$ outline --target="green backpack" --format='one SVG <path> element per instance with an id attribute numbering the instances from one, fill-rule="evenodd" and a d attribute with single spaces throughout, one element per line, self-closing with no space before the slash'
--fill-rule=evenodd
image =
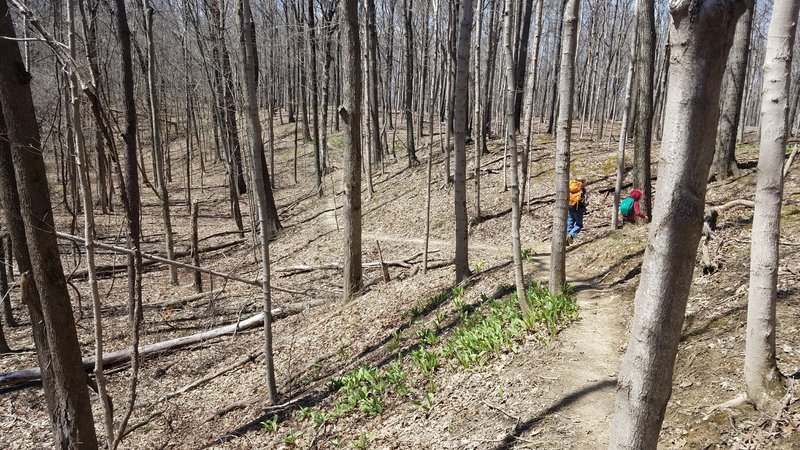
<path id="1" fill-rule="evenodd" d="M 621 214 L 626 217 L 634 216 L 634 204 L 635 200 L 631 197 L 628 197 L 623 200 L 620 205 L 619 209 Z"/>

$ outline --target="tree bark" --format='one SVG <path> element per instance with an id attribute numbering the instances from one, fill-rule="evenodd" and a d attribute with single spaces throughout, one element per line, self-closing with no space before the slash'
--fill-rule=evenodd
<path id="1" fill-rule="evenodd" d="M 167 177 L 164 150 L 162 143 L 161 121 L 160 114 L 161 105 L 158 93 L 156 70 L 156 55 L 153 37 L 153 17 L 155 12 L 149 0 L 144 0 L 143 6 L 144 10 L 146 34 L 147 38 L 147 83 L 151 109 L 150 114 L 155 164 L 155 178 L 161 203 L 167 258 L 173 260 L 174 250 L 169 199 L 169 191 L 167 187 Z M 177 285 L 178 281 L 177 270 L 173 267 L 169 267 L 170 284 Z"/>
<path id="2" fill-rule="evenodd" d="M 562 34 L 559 47 L 561 50 L 558 88 L 560 101 L 556 138 L 555 175 L 555 204 L 553 208 L 553 222 L 551 244 L 551 257 L 549 283 L 550 292 L 559 293 L 564 289 L 566 281 L 566 267 L 565 263 L 567 218 L 569 205 L 570 151 L 572 121 L 573 101 L 575 86 L 575 60 L 578 28 L 579 0 L 567 0 L 564 6 L 563 22 L 561 26 Z"/>
<path id="3" fill-rule="evenodd" d="M 139 341 L 139 329 L 142 319 L 142 260 L 140 249 L 141 224 L 140 219 L 141 204 L 139 182 L 137 167 L 137 117 L 134 92 L 134 81 L 132 65 L 131 36 L 124 0 L 115 0 L 118 35 L 120 47 L 123 96 L 125 112 L 125 127 L 122 136 L 125 146 L 125 174 L 123 190 L 121 189 L 127 224 L 127 235 L 128 247 L 135 250 L 129 257 L 127 266 L 129 319 L 131 323 L 131 360 L 132 372 L 129 387 L 129 398 L 125 413 L 119 425 L 117 435 L 110 447 L 112 450 L 116 448 L 123 437 L 124 431 L 135 404 L 139 365 L 138 351 Z"/>
<path id="4" fill-rule="evenodd" d="M 511 236 L 514 265 L 515 281 L 517 297 L 523 314 L 527 315 L 530 311 L 525 292 L 523 270 L 523 264 L 520 241 L 520 221 L 521 217 L 518 166 L 517 137 L 517 125 L 519 116 L 517 114 L 517 92 L 516 78 L 517 72 L 514 59 L 513 48 L 513 32 L 512 25 L 514 5 L 514 0 L 505 0 L 504 17 L 504 31 L 503 35 L 504 57 L 506 76 L 506 122 L 507 130 L 506 135 L 510 157 L 510 164 L 508 168 L 510 176 L 510 193 L 512 209 L 511 214 Z"/>
<path id="5" fill-rule="evenodd" d="M 406 123 L 406 145 L 408 161 L 408 167 L 412 167 L 419 164 L 419 160 L 416 156 L 416 151 L 414 139 L 414 132 L 412 106 L 413 102 L 414 52 L 413 42 L 412 15 L 413 0 L 404 0 L 404 10 L 405 36 L 405 59 L 406 63 L 405 70 L 405 101 L 404 111 Z"/>
<path id="6" fill-rule="evenodd" d="M 637 101 L 634 136 L 634 161 L 633 180 L 634 186 L 642 190 L 644 195 L 640 202 L 641 212 L 649 217 L 651 216 L 652 185 L 651 180 L 651 151 L 653 119 L 654 114 L 653 101 L 655 58 L 655 44 L 656 36 L 654 11 L 655 5 L 653 0 L 637 0 L 636 11 L 637 26 L 636 31 L 638 49 L 636 53 L 637 68 L 636 69 Z"/>
<path id="7" fill-rule="evenodd" d="M 776 314 L 778 273 L 780 260 L 779 251 L 781 208 L 783 197 L 783 167 L 787 139 L 790 133 L 787 117 L 790 77 L 799 3 L 795 0 L 776 0 L 773 5 L 772 18 L 769 27 L 763 73 L 764 78 L 761 115 L 762 119 L 753 222 L 751 238 L 750 274 L 744 371 L 748 398 L 763 413 L 774 416 L 782 409 L 781 399 L 785 393 L 784 378 L 778 368 L 776 358 Z"/>
<path id="8" fill-rule="evenodd" d="M 57 418 L 53 425 L 56 444 L 64 448 L 97 448 L 97 440 L 86 382 L 86 376 L 82 369 L 80 349 L 69 297 L 56 241 L 49 190 L 38 127 L 29 83 L 31 78 L 25 69 L 17 43 L 3 38 L 0 42 L 0 57 L 4 62 L 0 67 L 0 102 L 11 143 L 11 152 L 17 183 L 21 214 L 32 265 L 32 275 L 38 289 L 46 338 L 49 345 L 57 402 L 51 405 L 54 410 L 51 417 Z M 0 35 L 13 38 L 15 33 L 6 1 L 0 0 Z"/>
<path id="9" fill-rule="evenodd" d="M 721 180 L 734 176 L 738 173 L 738 167 L 735 155 L 736 143 L 748 61 L 754 7 L 750 6 L 742 15 L 737 23 L 733 45 L 730 52 L 723 81 L 721 107 L 721 113 L 716 140 L 714 160 L 711 168 L 710 179 Z"/>
<path id="10" fill-rule="evenodd" d="M 375 0 L 366 0 L 367 14 L 367 34 L 368 46 L 367 44 L 369 71 L 369 87 L 370 91 L 369 100 L 369 109 L 370 119 L 372 123 L 371 134 L 374 156 L 374 164 L 379 167 L 383 159 L 383 154 L 381 144 L 380 132 L 381 132 L 378 113 L 378 67 L 377 63 L 378 41 L 378 37 L 376 23 L 376 17 Z"/>
<path id="11" fill-rule="evenodd" d="M 361 192 L 361 166 L 362 162 L 361 139 L 361 126 L 363 98 L 362 91 L 361 48 L 359 32 L 358 0 L 341 0 L 339 9 L 342 50 L 342 82 L 343 96 L 339 114 L 344 124 L 344 200 L 343 204 L 344 236 L 343 242 L 344 258 L 344 283 L 343 298 L 348 299 L 360 294 L 362 286 L 361 248 L 362 244 Z"/>
<path id="12" fill-rule="evenodd" d="M 84 216 L 84 233 L 86 256 L 86 262 L 93 312 L 95 351 L 97 358 L 96 367 L 94 373 L 98 392 L 101 402 L 107 441 L 113 441 L 115 433 L 112 408 L 106 386 L 106 382 L 102 364 L 103 344 L 101 301 L 95 271 L 94 230 L 94 206 L 89 175 L 88 159 L 84 139 L 80 103 L 80 89 L 76 73 L 70 73 L 70 100 L 76 152 L 76 165 Z M 74 14 L 75 0 L 69 0 L 67 9 L 69 29 L 69 35 L 68 39 L 70 55 L 74 61 L 76 54 L 76 30 Z"/>
<path id="13" fill-rule="evenodd" d="M 320 140 L 319 117 L 318 83 L 317 72 L 316 14 L 314 7 L 314 0 L 308 0 L 308 17 L 310 57 L 311 91 L 312 120 L 314 147 L 315 177 L 315 187 L 321 197 L 322 193 L 322 180 L 323 176 L 322 157 L 322 149 Z"/>
<path id="14" fill-rule="evenodd" d="M 250 141 L 251 159 L 253 163 L 253 180 L 258 206 L 258 215 L 260 230 L 262 280 L 261 280 L 264 314 L 264 346 L 266 369 L 266 379 L 270 402 L 274 405 L 278 399 L 273 358 L 272 319 L 271 313 L 272 305 L 270 282 L 269 226 L 267 222 L 269 214 L 265 192 L 270 189 L 268 182 L 268 174 L 264 171 L 264 167 L 260 162 L 264 160 L 263 152 L 264 148 L 262 136 L 262 130 L 258 113 L 257 81 L 258 77 L 256 62 L 257 51 L 253 33 L 253 23 L 250 5 L 250 0 L 241 0 L 241 33 L 244 44 L 241 49 L 244 69 L 242 73 L 245 87 L 245 101 L 247 108 Z"/>
<path id="15" fill-rule="evenodd" d="M 456 283 L 462 282 L 470 273 L 468 265 L 468 222 L 466 200 L 466 141 L 468 113 L 467 108 L 469 85 L 469 66 L 471 34 L 474 10 L 471 0 L 463 0 L 460 7 L 461 12 L 456 51 L 456 61 L 453 114 L 454 142 L 454 198 L 455 220 L 455 275 Z"/>
<path id="16" fill-rule="evenodd" d="M 736 20 L 745 8 L 746 0 L 711 0 L 700 3 L 686 1 L 670 3 L 671 23 L 670 34 L 673 48 L 682 50 L 673 52 L 666 108 L 667 113 L 657 188 L 659 195 L 656 201 L 642 268 L 641 280 L 636 294 L 634 316 L 626 352 L 621 363 L 609 449 L 655 448 L 672 386 L 671 380 L 701 231 L 707 177 L 713 155 L 713 146 L 718 117 L 719 91 L 728 50 L 731 44 Z"/>

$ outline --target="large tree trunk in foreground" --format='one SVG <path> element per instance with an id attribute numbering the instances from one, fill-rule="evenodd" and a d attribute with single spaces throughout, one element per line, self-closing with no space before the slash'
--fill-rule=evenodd
<path id="1" fill-rule="evenodd" d="M 728 62 L 726 67 L 721 97 L 721 111 L 716 142 L 714 158 L 711 169 L 710 177 L 716 180 L 722 180 L 736 175 L 738 169 L 735 154 L 737 136 L 748 61 L 753 15 L 753 6 L 749 6 L 737 23 L 733 44 L 729 54 Z"/>
<path id="2" fill-rule="evenodd" d="M 2 110 L 2 104 L 0 104 L 0 202 L 3 206 L 4 216 L 9 233 L 13 250 L 20 273 L 29 273 L 32 269 L 28 250 L 25 239 L 25 231 L 22 219 L 16 179 L 13 164 L 9 137 L 7 133 Z M 28 310 L 39 367 L 43 368 L 42 380 L 48 412 L 52 422 L 57 429 L 61 428 L 61 423 L 65 418 L 57 415 L 56 406 L 58 399 L 58 393 L 55 386 L 55 377 L 51 360 L 50 348 L 47 340 L 39 295 L 34 282 L 30 282 L 28 286 L 26 306 Z M 57 446 L 61 447 L 62 440 L 60 432 L 54 435 Z M 0 0 L 1 7 L 4 0 Z"/>
<path id="3" fill-rule="evenodd" d="M 466 200 L 466 139 L 468 114 L 467 107 L 469 84 L 469 66 L 471 33 L 474 9 L 472 5 L 472 0 L 463 0 L 461 7 L 461 16 L 458 36 L 456 72 L 455 76 L 454 91 L 455 100 L 453 112 L 454 144 L 454 197 L 455 219 L 455 267 L 456 283 L 460 283 L 469 274 L 468 259 L 468 224 Z"/>
<path id="4" fill-rule="evenodd" d="M 269 239 L 270 227 L 267 222 L 269 215 L 265 192 L 270 188 L 267 183 L 268 177 L 260 161 L 264 161 L 262 131 L 258 111 L 257 84 L 258 75 L 256 65 L 257 54 L 253 31 L 253 24 L 250 4 L 250 0 L 241 0 L 241 33 L 244 44 L 241 49 L 244 69 L 243 74 L 245 89 L 245 98 L 249 127 L 251 158 L 253 165 L 253 181 L 257 204 L 260 233 L 262 278 L 261 282 L 264 310 L 266 319 L 264 323 L 264 346 L 267 377 L 267 388 L 271 403 L 275 404 L 277 400 L 277 392 L 274 367 L 272 345 L 272 331 L 271 304 Z"/>
<path id="5" fill-rule="evenodd" d="M 549 290 L 554 293 L 561 292 L 565 285 L 566 279 L 566 268 L 565 264 L 567 219 L 569 204 L 569 181 L 570 151 L 572 120 L 575 68 L 574 64 L 577 43 L 579 4 L 579 0 L 568 0 L 565 5 L 562 26 L 560 65 L 558 86 L 560 102 L 556 138 L 555 177 L 555 204 L 553 210 L 553 225 L 551 243 L 551 263 L 549 281 Z"/>
<path id="6" fill-rule="evenodd" d="M 670 68 L 664 136 L 655 207 L 642 269 L 641 280 L 636 294 L 634 316 L 627 348 L 621 363 L 609 449 L 639 449 L 656 447 L 665 409 L 671 393 L 673 371 L 702 225 L 707 176 L 711 163 L 717 123 L 720 85 L 737 18 L 744 10 L 747 0 L 708 0 L 699 4 L 689 1 L 671 2 L 670 11 L 672 16 L 670 34 L 674 51 Z"/>
<path id="7" fill-rule="evenodd" d="M 787 139 L 790 131 L 787 120 L 790 75 L 799 3 L 795 0 L 775 0 L 773 8 L 773 14 L 769 28 L 763 74 L 764 81 L 761 116 L 762 120 L 752 233 L 749 293 L 747 316 L 747 330 L 744 371 L 748 398 L 760 411 L 771 416 L 777 414 L 782 406 L 780 401 L 785 393 L 784 378 L 777 367 L 776 354 L 776 312 L 779 259 L 780 218 L 783 191 L 783 166 Z"/>
<path id="8" fill-rule="evenodd" d="M 343 207 L 344 237 L 343 241 L 344 251 L 344 299 L 351 298 L 360 292 L 362 285 L 362 271 L 361 256 L 362 236 L 361 199 L 361 165 L 362 159 L 361 142 L 362 90 L 361 51 L 358 16 L 358 0 L 341 0 L 339 12 L 342 48 L 342 83 L 343 97 L 339 112 L 344 124 L 344 196 Z"/>
<path id="9" fill-rule="evenodd" d="M 69 296 L 56 241 L 48 183 L 38 127 L 29 84 L 31 78 L 24 67 L 17 43 L 3 38 L 0 43 L 0 102 L 11 143 L 11 153 L 16 177 L 22 218 L 25 228 L 25 237 L 32 262 L 32 276 L 39 290 L 41 310 L 53 368 L 56 403 L 52 405 L 54 412 L 51 417 L 57 418 L 53 425 L 56 444 L 64 448 L 98 448 L 85 374 L 81 364 L 81 354 Z M 13 38 L 15 34 L 6 1 L 0 0 L 0 35 Z"/>

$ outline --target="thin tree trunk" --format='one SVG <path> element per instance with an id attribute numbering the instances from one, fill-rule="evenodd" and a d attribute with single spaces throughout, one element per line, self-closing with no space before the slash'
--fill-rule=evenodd
<path id="1" fill-rule="evenodd" d="M 563 23 L 560 27 L 563 32 L 559 48 L 561 49 L 558 87 L 560 102 L 556 139 L 555 178 L 555 205 L 553 209 L 553 222 L 551 244 L 551 255 L 549 285 L 550 292 L 555 293 L 562 292 L 566 282 L 566 267 L 565 263 L 567 218 L 569 205 L 570 151 L 575 71 L 575 60 L 579 11 L 580 4 L 578 0 L 567 0 L 564 6 Z"/>
<path id="2" fill-rule="evenodd" d="M 416 155 L 416 151 L 414 139 L 414 132 L 412 108 L 413 96 L 414 53 L 413 42 L 412 16 L 413 0 L 404 0 L 404 8 L 405 40 L 406 44 L 405 49 L 405 93 L 404 108 L 406 124 L 406 145 L 408 161 L 408 167 L 412 167 L 418 165 L 419 161 Z"/>
<path id="3" fill-rule="evenodd" d="M 721 105 L 721 113 L 715 149 L 715 155 L 710 174 L 710 178 L 716 180 L 722 180 L 738 174 L 738 167 L 735 155 L 737 131 L 739 124 L 749 52 L 754 7 L 750 6 L 742 15 L 737 23 L 736 30 L 725 73 Z"/>
<path id="4" fill-rule="evenodd" d="M 483 0 L 476 1 L 476 15 L 477 17 L 475 43 L 474 100 L 475 105 L 474 110 L 473 128 L 474 136 L 475 163 L 474 174 L 475 204 L 475 208 L 474 221 L 480 221 L 482 216 L 481 209 L 480 183 L 481 179 L 481 158 L 484 147 L 482 143 L 485 138 L 482 117 L 482 106 L 483 100 L 481 94 L 481 45 L 483 30 L 483 17 L 484 13 Z"/>
<path id="5" fill-rule="evenodd" d="M 527 301 L 524 284 L 523 264 L 520 241 L 520 221 L 521 217 L 518 175 L 517 128 L 518 117 L 516 113 L 516 81 L 515 77 L 517 73 L 513 53 L 513 34 L 512 25 L 514 0 L 505 0 L 504 17 L 504 29 L 503 38 L 506 79 L 506 113 L 507 131 L 506 135 L 511 162 L 508 168 L 510 176 L 510 190 L 512 210 L 511 215 L 511 237 L 514 265 L 515 281 L 517 297 L 523 314 L 527 315 L 530 311 Z"/>
<path id="6" fill-rule="evenodd" d="M 160 102 L 157 92 L 155 68 L 157 64 L 153 36 L 153 17 L 155 12 L 149 0 L 144 0 L 143 4 L 147 39 L 147 61 L 148 91 L 150 99 L 151 113 L 151 127 L 153 131 L 153 144 L 155 164 L 155 180 L 158 186 L 158 191 L 162 207 L 162 216 L 164 227 L 166 251 L 168 259 L 174 259 L 174 245 L 172 231 L 168 189 L 166 171 L 164 165 L 165 161 L 161 137 Z M 169 268 L 170 281 L 171 285 L 178 285 L 177 270 L 173 267 Z"/>
<path id="7" fill-rule="evenodd" d="M 636 78 L 637 89 L 636 96 L 637 101 L 634 136 L 634 186 L 642 190 L 644 195 L 640 202 L 641 212 L 649 218 L 651 214 L 652 187 L 651 176 L 651 150 L 653 117 L 654 113 L 653 102 L 655 57 L 655 41 L 656 37 L 654 11 L 654 0 L 637 0 L 636 11 L 637 24 L 636 31 L 638 49 L 636 53 L 636 60 L 638 64 Z"/>
<path id="8" fill-rule="evenodd" d="M 341 0 L 339 12 L 340 20 L 339 24 L 342 44 L 342 80 L 343 96 L 339 114 L 344 125 L 344 191 L 343 198 L 344 240 L 343 238 L 344 264 L 343 277 L 344 281 L 343 298 L 348 299 L 360 294 L 362 286 L 362 267 L 361 263 L 362 231 L 361 206 L 361 168 L 362 154 L 361 149 L 362 87 L 361 52 L 359 31 L 358 0 Z"/>
<path id="9" fill-rule="evenodd" d="M 627 139 L 626 129 L 623 127 L 620 131 L 618 143 L 617 166 L 615 186 L 612 210 L 612 229 L 617 229 L 619 226 L 619 208 L 624 175 L 625 171 L 625 146 Z M 634 67 L 634 63 L 635 57 L 632 57 L 629 66 L 628 74 L 626 80 L 625 109 L 623 113 L 622 123 L 625 123 L 630 113 L 631 105 L 631 92 L 633 87 Z"/>
<path id="10" fill-rule="evenodd" d="M 785 393 L 784 377 L 778 369 L 776 357 L 776 309 L 778 284 L 780 223 L 783 194 L 783 167 L 787 139 L 790 133 L 787 119 L 790 77 L 799 3 L 794 0 L 776 0 L 773 5 L 773 11 L 768 33 L 766 53 L 763 72 L 764 76 L 761 117 L 762 121 L 751 243 L 750 274 L 744 371 L 748 397 L 758 410 L 771 416 L 776 416 L 783 407 L 781 400 Z"/>
<path id="11" fill-rule="evenodd" d="M 270 403 L 274 404 L 278 401 L 273 357 L 270 273 L 269 237 L 270 233 L 268 203 L 265 193 L 270 189 L 267 182 L 268 176 L 260 162 L 264 161 L 262 131 L 258 111 L 257 84 L 258 79 L 256 57 L 257 53 L 253 27 L 254 27 L 250 6 L 250 0 L 241 0 L 241 32 L 244 43 L 242 47 L 242 56 L 244 68 L 242 73 L 246 90 L 245 102 L 247 106 L 253 179 L 255 186 L 256 200 L 258 204 L 258 216 L 260 231 L 263 306 L 264 310 L 264 350 L 267 376 L 266 380 Z"/>
<path id="12" fill-rule="evenodd" d="M 90 184 L 88 165 L 88 158 L 86 154 L 80 104 L 80 90 L 76 74 L 72 73 L 70 77 L 70 98 L 76 153 L 76 165 L 84 216 L 84 233 L 86 256 L 86 263 L 93 310 L 94 324 L 95 353 L 97 357 L 94 373 L 98 391 L 102 407 L 107 441 L 112 441 L 115 435 L 112 408 L 106 386 L 106 382 L 102 364 L 103 344 L 101 301 L 95 270 L 94 231 L 94 206 Z M 75 8 L 75 0 L 69 0 L 67 9 L 69 29 L 68 39 L 70 56 L 74 61 L 76 54 L 76 36 L 74 12 Z"/>
<path id="13" fill-rule="evenodd" d="M 125 110 L 125 127 L 122 136 L 125 146 L 125 176 L 122 194 L 127 222 L 127 235 L 128 247 L 135 250 L 128 258 L 128 267 L 127 274 L 129 294 L 128 302 L 129 318 L 131 325 L 131 375 L 128 404 L 119 425 L 117 434 L 110 446 L 112 450 L 116 449 L 124 436 L 124 432 L 136 401 L 139 366 L 139 331 L 142 319 L 142 259 L 140 249 L 140 239 L 141 229 L 140 216 L 141 206 L 139 182 L 137 167 L 137 115 L 135 107 L 134 84 L 131 47 L 131 37 L 124 0 L 115 0 L 118 36 L 120 43 L 120 47 L 123 95 Z"/>
<path id="14" fill-rule="evenodd" d="M 471 0 L 463 0 L 460 7 L 461 14 L 458 30 L 458 37 L 456 55 L 456 68 L 454 90 L 453 121 L 454 135 L 454 197 L 455 219 L 455 273 L 456 283 L 462 282 L 470 273 L 468 265 L 468 222 L 466 200 L 466 145 L 467 121 L 468 117 L 467 104 L 469 85 L 469 65 L 471 34 L 474 10 Z"/>
<path id="15" fill-rule="evenodd" d="M 381 164 L 383 160 L 383 154 L 381 144 L 380 131 L 381 133 L 378 112 L 378 67 L 377 63 L 378 41 L 376 22 L 375 0 L 366 0 L 367 14 L 367 36 L 368 46 L 367 46 L 369 70 L 369 109 L 370 119 L 372 123 L 371 136 L 374 154 L 374 162 L 376 166 Z"/>
<path id="16" fill-rule="evenodd" d="M 708 173 L 713 155 L 713 146 L 718 117 L 719 91 L 728 51 L 731 44 L 736 20 L 745 8 L 746 0 L 712 0 L 697 4 L 690 2 L 674 2 L 670 3 L 672 41 L 682 52 L 673 54 L 666 108 L 665 129 L 657 189 L 659 195 L 656 201 L 635 302 L 634 316 L 626 352 L 621 363 L 609 449 L 655 448 L 671 390 L 674 365 L 701 232 Z"/>
<path id="17" fill-rule="evenodd" d="M 308 0 L 308 14 L 309 40 L 310 55 L 311 59 L 310 63 L 311 83 L 311 97 L 314 150 L 315 174 L 315 187 L 320 197 L 322 196 L 322 188 L 323 170 L 321 157 L 322 153 L 322 149 L 320 140 L 319 117 L 319 109 L 317 69 L 316 16 L 314 8 L 314 0 Z"/>

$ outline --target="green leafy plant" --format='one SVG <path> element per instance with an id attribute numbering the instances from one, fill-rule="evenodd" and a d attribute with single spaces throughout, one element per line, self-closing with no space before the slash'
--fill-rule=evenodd
<path id="1" fill-rule="evenodd" d="M 341 401 L 336 404 L 334 416 L 339 417 L 355 409 L 371 416 L 380 414 L 383 410 L 383 396 L 392 391 L 400 393 L 406 390 L 404 383 L 405 378 L 401 366 L 392 364 L 387 371 L 371 367 L 358 367 L 338 380 L 339 391 L 343 397 Z"/>
<path id="2" fill-rule="evenodd" d="M 488 263 L 485 261 L 478 261 L 473 264 L 473 271 L 476 272 L 481 272 L 485 270 L 488 266 Z"/>
<path id="3" fill-rule="evenodd" d="M 544 334 L 548 338 L 558 332 L 563 325 L 577 317 L 578 308 L 571 287 L 566 286 L 564 294 L 552 295 L 547 288 L 537 283 L 531 286 L 525 293 L 532 313 L 526 315 L 522 315 L 515 295 L 503 299 L 491 301 L 484 311 L 479 310 L 471 312 L 463 309 L 460 315 L 462 325 L 454 330 L 452 336 L 443 347 L 442 354 L 446 357 L 453 359 L 464 368 L 477 364 L 482 364 L 493 354 L 513 348 L 517 340 L 530 333 Z"/>
<path id="4" fill-rule="evenodd" d="M 302 419 L 307 419 L 312 417 L 314 413 L 313 408 L 309 407 L 300 407 L 298 411 L 298 417 Z"/>
<path id="5" fill-rule="evenodd" d="M 430 411 L 433 407 L 435 403 L 435 394 L 432 389 L 427 390 L 424 398 L 420 401 L 415 401 L 413 402 L 415 406 L 422 409 L 426 411 Z"/>
<path id="6" fill-rule="evenodd" d="M 438 337 L 433 330 L 427 328 L 423 328 L 418 330 L 416 334 L 419 339 L 427 346 L 431 346 L 435 345 L 438 341 Z"/>
<path id="7" fill-rule="evenodd" d="M 293 447 L 297 445 L 297 441 L 300 435 L 300 433 L 292 431 L 286 435 L 283 439 L 283 443 L 288 446 Z"/>
<path id="8" fill-rule="evenodd" d="M 526 248 L 522 250 L 522 258 L 526 261 L 530 262 L 533 261 L 536 256 L 536 252 L 532 249 L 530 248 Z"/>
<path id="9" fill-rule="evenodd" d="M 367 449 L 369 446 L 371 438 L 366 432 L 360 432 L 357 438 L 350 443 L 356 449 Z"/>
<path id="10" fill-rule="evenodd" d="M 441 330 L 441 326 L 445 318 L 445 313 L 441 310 L 435 317 L 433 321 L 433 324 L 436 329 L 437 330 Z"/>
<path id="11" fill-rule="evenodd" d="M 269 432 L 273 432 L 277 431 L 278 427 L 278 416 L 276 413 L 272 418 L 265 421 L 261 422 L 262 429 Z"/>
<path id="12" fill-rule="evenodd" d="M 428 350 L 424 348 L 420 348 L 411 352 L 410 355 L 412 359 L 420 370 L 426 377 L 430 377 L 439 365 L 439 356 L 436 352 Z"/>
<path id="13" fill-rule="evenodd" d="M 314 412 L 311 417 L 312 420 L 317 428 L 325 424 L 329 419 L 331 415 L 328 413 L 320 411 L 321 412 Z"/>

